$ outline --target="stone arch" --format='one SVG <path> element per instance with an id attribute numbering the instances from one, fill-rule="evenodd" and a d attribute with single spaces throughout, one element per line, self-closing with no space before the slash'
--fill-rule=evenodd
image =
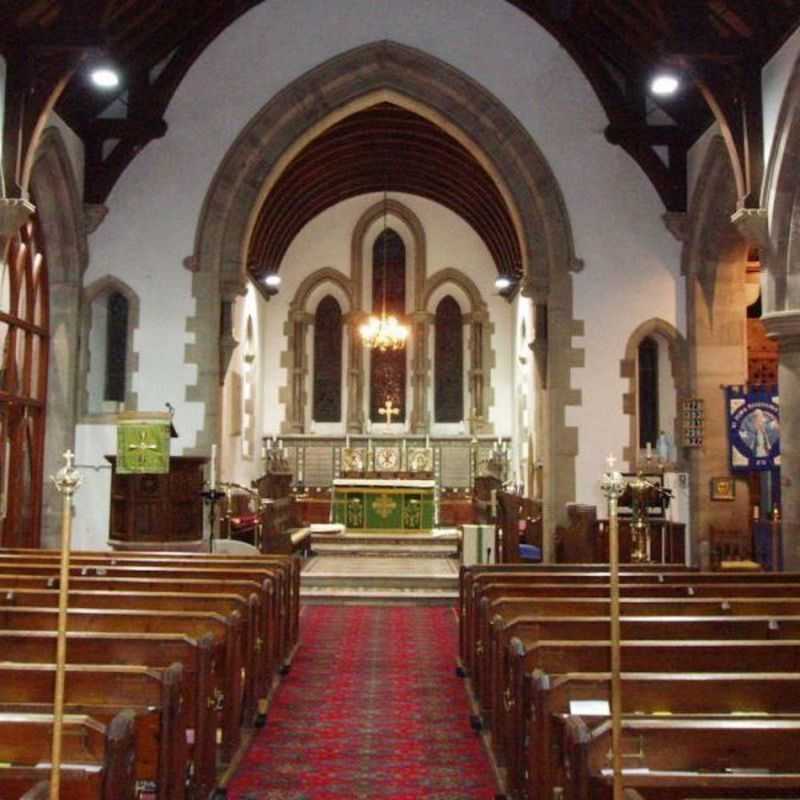
<path id="1" fill-rule="evenodd" d="M 296 291 L 294 296 L 290 303 L 290 311 L 305 311 L 311 294 L 321 283 L 330 282 L 337 286 L 346 297 L 350 309 L 355 308 L 354 296 L 356 292 L 353 281 L 340 271 L 332 267 L 324 267 L 312 273 L 303 279 Z"/>
<path id="2" fill-rule="evenodd" d="M 62 452 L 75 447 L 75 440 L 80 284 L 88 263 L 88 246 L 78 183 L 62 135 L 56 127 L 49 127 L 42 134 L 34 157 L 30 185 L 31 195 L 35 202 L 47 260 L 49 281 L 50 332 L 47 401 L 47 420 L 45 433 L 44 476 L 54 474 L 63 464 Z M 45 481 L 43 493 L 42 526 L 42 547 L 55 547 L 60 540 L 62 499 L 50 481 Z"/>
<path id="3" fill-rule="evenodd" d="M 412 235 L 414 251 L 413 257 L 414 271 L 414 309 L 418 310 L 422 307 L 420 302 L 427 272 L 426 240 L 423 226 L 417 215 L 407 206 L 398 200 L 389 198 L 385 201 L 381 201 L 368 208 L 361 216 L 354 227 L 351 239 L 351 272 L 354 293 L 359 311 L 363 310 L 363 304 L 364 240 L 371 226 L 386 214 L 396 217 L 404 223 Z"/>
<path id="4" fill-rule="evenodd" d="M 800 570 L 800 490 L 798 480 L 800 473 L 800 421 L 797 377 L 800 373 L 800 189 L 797 178 L 800 161 L 800 56 L 795 61 L 781 105 L 765 179 L 761 205 L 768 210 L 768 237 L 761 249 L 762 318 L 769 335 L 778 341 L 781 412 L 781 510 L 783 521 L 783 569 Z"/>
<path id="5" fill-rule="evenodd" d="M 332 295 L 342 307 L 343 321 L 348 331 L 343 338 L 355 338 L 352 330 L 357 324 L 358 315 L 354 313 L 356 289 L 353 280 L 340 271 L 332 267 L 324 267 L 308 275 L 299 285 L 290 303 L 286 329 L 286 350 L 281 353 L 281 363 L 287 365 L 287 384 L 279 388 L 279 399 L 285 404 L 286 412 L 282 433 L 301 433 L 305 431 L 308 420 L 309 379 L 311 375 L 309 364 L 310 358 L 307 348 L 307 332 L 314 323 L 314 314 L 308 305 L 319 289 L 329 283 L 335 290 Z M 353 389 L 348 380 L 348 408 Z M 348 354 L 352 357 L 353 348 L 348 346 Z"/>
<path id="6" fill-rule="evenodd" d="M 761 205 L 767 209 L 769 224 L 768 246 L 763 248 L 761 253 L 762 265 L 767 268 L 762 271 L 763 311 L 768 313 L 800 308 L 800 239 L 797 234 L 800 229 L 800 189 L 797 178 L 800 161 L 800 57 L 795 62 L 780 109 L 765 177 Z"/>
<path id="7" fill-rule="evenodd" d="M 741 485 L 734 502 L 724 504 L 711 502 L 708 490 L 711 477 L 729 474 L 725 405 L 722 384 L 743 384 L 747 377 L 746 343 L 745 268 L 748 246 L 730 219 L 737 202 L 736 186 L 726 148 L 721 138 L 716 137 L 709 146 L 690 204 L 688 237 L 684 248 L 683 267 L 687 277 L 687 329 L 690 358 L 689 379 L 689 396 L 703 400 L 705 409 L 703 447 L 687 448 L 687 455 L 690 466 L 692 535 L 695 546 L 694 560 L 706 568 L 709 563 L 709 536 L 711 527 L 729 529 L 746 527 L 749 523 L 749 499 L 746 486 Z"/>
<path id="8" fill-rule="evenodd" d="M 445 268 L 438 271 L 429 277 L 425 284 L 421 308 L 426 310 L 429 306 L 431 297 L 436 290 L 444 284 L 451 283 L 459 287 L 470 300 L 472 313 L 486 310 L 486 305 L 477 286 L 471 278 L 456 268 Z"/>
<path id="9" fill-rule="evenodd" d="M 676 396 L 679 400 L 688 397 L 689 392 L 688 359 L 688 349 L 686 340 L 675 326 L 660 318 L 651 318 L 638 326 L 632 333 L 626 345 L 624 358 L 620 363 L 620 373 L 622 378 L 628 380 L 628 387 L 623 397 L 623 413 L 629 416 L 629 437 L 627 446 L 623 448 L 623 460 L 627 460 L 632 470 L 639 466 L 639 452 L 642 444 L 638 442 L 638 395 L 637 362 L 639 344 L 647 337 L 658 336 L 666 342 L 669 355 L 672 376 L 675 387 Z M 669 432 L 676 444 L 679 440 L 678 420 L 676 416 L 675 427 Z"/>
<path id="10" fill-rule="evenodd" d="M 545 472 L 545 530 L 552 530 L 567 501 L 574 499 L 577 430 L 566 425 L 566 406 L 580 403 L 580 393 L 570 388 L 572 366 L 581 363 L 581 353 L 572 348 L 572 337 L 580 327 L 573 319 L 572 273 L 581 267 L 575 255 L 571 227 L 560 188 L 545 157 L 522 124 L 494 95 L 467 75 L 423 51 L 384 40 L 347 51 L 314 68 L 280 91 L 259 111 L 230 148 L 217 171 L 205 199 L 195 239 L 193 293 L 197 301 L 197 318 L 189 324 L 197 340 L 198 384 L 188 390 L 189 399 L 206 403 L 205 425 L 198 437 L 197 452 L 206 452 L 218 425 L 219 337 L 212 327 L 217 320 L 227 318 L 220 304 L 232 302 L 245 284 L 247 240 L 261 201 L 296 152 L 313 137 L 355 110 L 385 100 L 407 107 L 438 124 L 465 145 L 491 175 L 507 203 L 520 240 L 525 293 L 538 305 L 547 307 L 547 339 L 539 341 L 551 357 L 540 358 L 543 422 L 539 431 Z M 552 556 L 552 541 L 546 541 L 545 558 Z"/>
<path id="11" fill-rule="evenodd" d="M 128 300 L 128 313 L 125 388 L 125 410 L 136 410 L 138 406 L 138 395 L 133 390 L 133 377 L 139 367 L 139 354 L 134 348 L 134 335 L 140 324 L 140 299 L 134 290 L 117 276 L 107 275 L 85 287 L 82 294 L 80 322 L 81 328 L 81 350 L 79 358 L 80 377 L 79 381 L 80 391 L 79 413 L 83 423 L 95 423 L 108 424 L 116 421 L 116 413 L 93 413 L 90 409 L 88 384 L 89 380 L 90 360 L 89 343 L 92 326 L 92 305 L 100 298 L 117 292 Z"/>

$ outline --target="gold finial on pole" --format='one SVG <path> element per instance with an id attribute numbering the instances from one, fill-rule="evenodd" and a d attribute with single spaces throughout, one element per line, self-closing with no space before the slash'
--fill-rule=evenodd
<path id="1" fill-rule="evenodd" d="M 621 672 L 619 560 L 618 500 L 625 488 L 625 482 L 620 472 L 613 470 L 616 460 L 612 454 L 607 459 L 609 471 L 604 474 L 601 484 L 601 489 L 608 500 L 609 526 L 610 605 L 611 649 L 611 693 L 612 739 L 613 800 L 622 800 L 624 790 L 622 768 L 621 731 Z"/>
<path id="2" fill-rule="evenodd" d="M 59 594 L 59 606 L 53 718 L 53 728 L 50 789 L 50 800 L 59 800 L 60 792 L 60 778 L 66 651 L 67 606 L 68 596 L 69 562 L 72 520 L 72 497 L 82 482 L 81 474 L 74 468 L 74 455 L 70 449 L 64 453 L 65 464 L 52 479 L 57 489 L 63 498 L 62 515 L 62 531 Z"/>

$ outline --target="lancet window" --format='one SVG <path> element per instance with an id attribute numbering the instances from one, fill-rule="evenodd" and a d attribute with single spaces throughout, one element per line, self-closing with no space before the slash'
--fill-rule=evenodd
<path id="1" fill-rule="evenodd" d="M 313 361 L 314 365 L 313 384 L 313 419 L 318 422 L 337 422 L 341 420 L 342 412 L 342 340 L 343 328 L 342 311 L 336 299 L 328 294 L 318 305 L 314 318 L 314 338 Z"/>
<path id="2" fill-rule="evenodd" d="M 375 313 L 381 313 L 384 301 L 387 314 L 404 315 L 406 308 L 406 255 L 404 242 L 394 230 L 387 228 L 376 238 L 372 251 L 372 308 Z M 378 413 L 388 400 L 401 411 L 394 421 L 404 422 L 406 418 L 406 393 L 407 357 L 405 349 L 382 352 L 376 350 L 371 353 L 370 388 L 370 420 L 375 423 L 385 422 L 385 417 Z"/>
<path id="3" fill-rule="evenodd" d="M 463 357 L 464 341 L 461 309 L 453 297 L 448 295 L 439 302 L 435 314 L 435 354 L 434 358 L 435 370 L 434 384 L 435 390 L 434 399 L 435 421 L 443 423 L 460 422 L 464 416 L 464 382 Z"/>

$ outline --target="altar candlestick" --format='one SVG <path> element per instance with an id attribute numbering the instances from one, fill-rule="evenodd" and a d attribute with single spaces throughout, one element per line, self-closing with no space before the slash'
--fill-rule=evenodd
<path id="1" fill-rule="evenodd" d="M 346 448 L 350 449 L 350 438 L 349 434 L 350 433 L 346 434 L 346 439 L 345 444 Z"/>
<path id="2" fill-rule="evenodd" d="M 650 442 L 646 442 L 646 457 L 649 461 L 652 457 L 652 446 Z"/>
<path id="3" fill-rule="evenodd" d="M 426 434 L 425 445 L 426 449 L 429 448 L 430 444 L 429 436 L 430 435 Z"/>
<path id="4" fill-rule="evenodd" d="M 217 448 L 216 444 L 212 444 L 211 448 L 210 469 L 210 474 L 209 481 L 210 487 L 213 491 L 216 487 L 216 458 Z"/>

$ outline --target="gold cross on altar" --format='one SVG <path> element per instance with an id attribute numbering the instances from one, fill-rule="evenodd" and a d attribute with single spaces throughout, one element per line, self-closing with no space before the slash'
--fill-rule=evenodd
<path id="1" fill-rule="evenodd" d="M 387 399 L 383 407 L 377 410 L 379 414 L 386 417 L 386 423 L 391 425 L 392 416 L 400 414 L 400 409 L 393 407 L 392 401 L 389 399 Z"/>

